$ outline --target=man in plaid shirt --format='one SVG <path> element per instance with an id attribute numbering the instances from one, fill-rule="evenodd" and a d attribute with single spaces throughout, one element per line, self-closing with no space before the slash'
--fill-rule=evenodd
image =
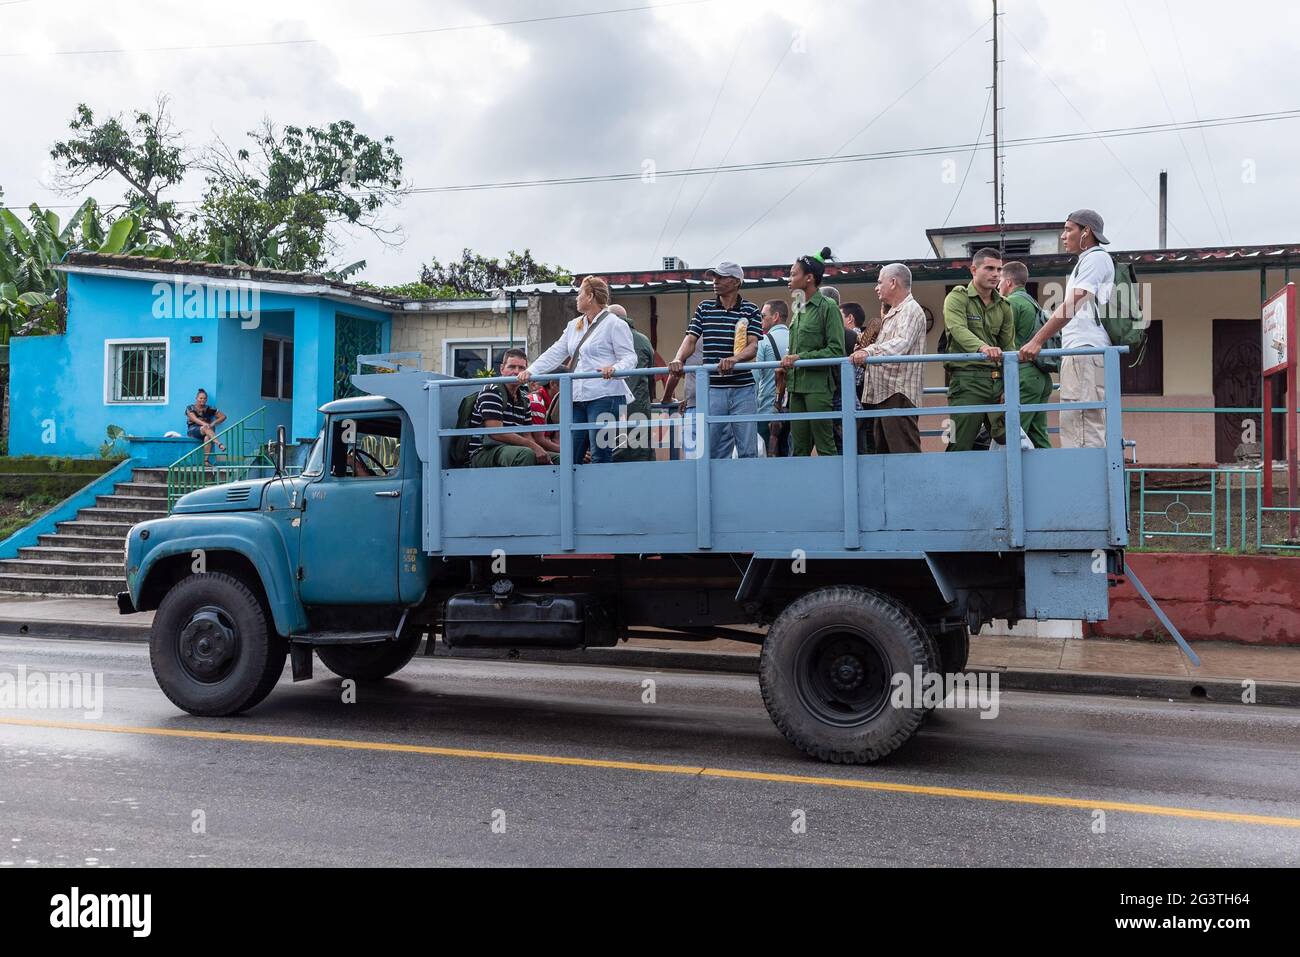
<path id="1" fill-rule="evenodd" d="M 881 329 L 875 342 L 853 352 L 851 358 L 855 365 L 865 366 L 862 400 L 866 410 L 917 408 L 922 404 L 923 363 L 865 364 L 869 356 L 923 354 L 927 321 L 922 308 L 911 295 L 912 276 L 909 267 L 900 263 L 893 263 L 882 268 L 877 281 L 876 294 L 886 310 Z M 872 419 L 875 451 L 885 453 L 921 452 L 918 418 L 911 416 L 893 416 Z"/>

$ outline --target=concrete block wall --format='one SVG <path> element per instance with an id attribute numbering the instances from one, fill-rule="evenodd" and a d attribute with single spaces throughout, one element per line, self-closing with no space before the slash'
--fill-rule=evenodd
<path id="1" fill-rule="evenodd" d="M 443 372 L 444 343 L 449 339 L 493 339 L 506 337 L 509 333 L 509 316 L 488 311 L 401 313 L 394 315 L 392 330 L 392 351 L 417 351 L 423 354 L 424 368 L 429 371 Z M 515 336 L 522 344 L 527 336 L 527 311 L 521 306 L 515 312 Z"/>

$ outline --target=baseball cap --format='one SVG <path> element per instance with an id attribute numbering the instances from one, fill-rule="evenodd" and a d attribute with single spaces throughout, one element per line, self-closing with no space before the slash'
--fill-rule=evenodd
<path id="1" fill-rule="evenodd" d="M 1081 209 L 1069 214 L 1067 220 L 1075 223 L 1082 227 L 1090 228 L 1097 242 L 1101 244 L 1108 244 L 1109 240 L 1103 234 L 1104 224 L 1102 217 L 1092 209 Z"/>
<path id="2" fill-rule="evenodd" d="M 734 278 L 743 281 L 744 279 L 744 273 L 742 268 L 734 262 L 725 261 L 720 263 L 715 267 L 706 269 L 704 273 L 705 278 L 712 278 L 714 275 Z"/>

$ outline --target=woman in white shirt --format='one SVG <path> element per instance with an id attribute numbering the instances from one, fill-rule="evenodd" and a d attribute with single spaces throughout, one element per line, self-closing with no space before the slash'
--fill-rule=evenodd
<path id="1" fill-rule="evenodd" d="M 568 371 L 577 372 L 600 371 L 603 379 L 578 379 L 573 381 L 573 421 L 575 425 L 603 421 L 618 422 L 623 407 L 633 397 L 624 380 L 612 378 L 616 373 L 636 369 L 637 362 L 630 326 L 609 312 L 610 290 L 605 280 L 589 275 L 580 284 L 577 302 L 580 316 L 569 322 L 560 338 L 517 377 L 522 385 L 532 376 L 556 371 L 577 354 L 577 360 Z M 574 464 L 581 464 L 590 445 L 592 464 L 612 462 L 618 430 L 612 427 L 599 430 L 593 443 L 590 431 L 574 431 Z"/>

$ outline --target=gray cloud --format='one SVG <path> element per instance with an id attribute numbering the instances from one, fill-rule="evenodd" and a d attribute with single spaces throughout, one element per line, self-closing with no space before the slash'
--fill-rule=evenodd
<path id="1" fill-rule="evenodd" d="M 23 132 L 0 143 L 0 179 L 8 202 L 66 202 L 42 188 L 48 149 L 81 99 L 107 114 L 149 104 L 158 90 L 171 93 L 178 119 L 195 145 L 216 133 L 235 141 L 267 115 L 280 122 L 319 123 L 346 116 L 374 135 L 392 134 L 417 186 L 640 170 L 647 158 L 664 170 L 690 162 L 736 43 L 742 45 L 694 164 L 717 163 L 798 29 L 804 51 L 788 54 L 727 159 L 730 163 L 825 155 L 839 148 L 990 15 L 985 0 L 906 3 L 824 0 L 778 5 L 723 0 L 701 7 L 383 40 L 360 40 L 362 33 L 575 11 L 571 3 L 396 2 L 372 7 L 296 1 L 283 5 L 232 4 L 233 17 L 152 2 L 109 12 L 97 4 L 21 5 L 0 13 L 4 49 L 212 43 L 318 35 L 322 44 L 127 56 L 0 59 L 0 75 L 26 95 L 10 103 L 9 127 Z M 827 243 L 844 259 L 926 256 L 925 228 L 941 224 L 958 191 L 943 175 L 949 159 L 960 181 L 969 153 L 823 167 L 737 242 L 731 241 L 810 172 L 806 169 L 717 175 L 676 244 L 672 241 L 705 188 L 706 178 L 412 196 L 389 216 L 408 237 L 402 248 L 388 251 L 363 234 L 349 239 L 341 257 L 370 259 L 372 281 L 405 281 L 431 256 L 455 257 L 463 245 L 496 254 L 529 246 L 538 257 L 583 269 L 649 269 L 657 236 L 698 267 L 719 250 L 745 263 L 784 262 Z M 1286 2 L 1240 2 L 1232 18 L 1207 0 L 1171 2 L 1184 62 L 1163 0 L 1128 0 L 1141 35 L 1132 30 L 1123 0 L 1096 0 L 1088 4 L 1014 0 L 1004 3 L 1005 135 L 1015 137 L 1168 122 L 1170 117 L 1155 76 L 1179 121 L 1194 118 L 1184 60 L 1202 117 L 1294 108 L 1296 7 Z M 1156 244 L 1155 181 L 1161 167 L 1172 174 L 1171 241 L 1193 245 L 1279 241 L 1294 235 L 1289 213 L 1300 193 L 1293 160 L 1300 121 L 1174 134 L 1013 149 L 1006 156 L 1008 220 L 1056 219 L 1080 204 L 1102 210 L 1117 245 L 1134 249 Z M 860 152 L 971 142 L 978 130 L 989 84 L 990 52 L 985 30 L 881 116 L 847 151 Z M 950 223 L 988 222 L 992 215 L 990 159 L 980 153 Z M 121 191 L 100 187 L 101 200 Z"/>

